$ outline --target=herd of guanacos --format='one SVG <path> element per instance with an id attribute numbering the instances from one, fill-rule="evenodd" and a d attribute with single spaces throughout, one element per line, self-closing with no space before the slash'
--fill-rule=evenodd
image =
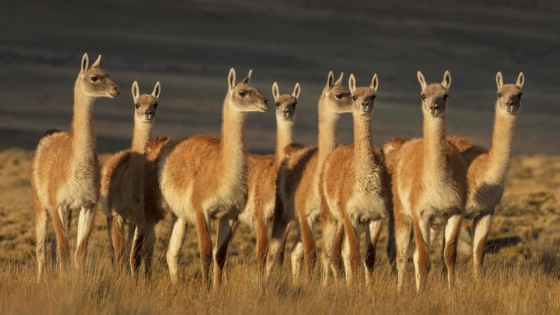
<path id="1" fill-rule="evenodd" d="M 299 231 L 291 255 L 292 274 L 296 281 L 311 278 L 317 258 L 314 231 L 320 225 L 322 232 L 321 262 L 323 283 L 328 285 L 331 274 L 336 278 L 344 275 L 348 283 L 354 283 L 359 267 L 360 229 L 366 229 L 364 261 L 366 280 L 371 278 L 375 260 L 375 249 L 383 221 L 389 223 L 387 255 L 398 276 L 398 291 L 402 293 L 409 245 L 413 237 L 416 245 L 413 257 L 417 292 L 424 290 L 430 265 L 430 245 L 440 230 L 443 234 L 443 255 L 450 288 L 454 281 L 458 234 L 463 220 L 472 220 L 474 278 L 479 277 L 494 208 L 500 203 L 511 158 L 514 128 L 521 101 L 524 76 L 521 72 L 515 84 L 504 84 L 501 72 L 496 73 L 497 95 L 491 147 L 487 150 L 473 143 L 469 138 L 446 135 L 445 118 L 451 75 L 447 70 L 441 83 L 427 83 L 421 72 L 417 73 L 421 89 L 421 111 L 423 115 L 423 138 L 391 138 L 381 147 L 374 146 L 371 128 L 373 109 L 379 82 L 376 73 L 368 86 L 357 86 L 354 75 L 350 76 L 347 87 L 330 72 L 318 103 L 318 145 L 307 147 L 294 143 L 293 127 L 300 86 L 298 82 L 291 94 L 281 94 L 276 83 L 272 87 L 277 123 L 276 152 L 270 155 L 249 155 L 245 139 L 245 119 L 249 112 L 265 112 L 270 106 L 268 99 L 250 84 L 252 71 L 239 83 L 232 67 L 228 76 L 228 88 L 223 105 L 221 136 L 197 135 L 179 140 L 151 135 L 161 89 L 158 81 L 151 94 L 141 94 L 137 82 L 133 82 L 134 125 L 131 148 L 114 154 L 100 169 L 97 155 L 93 115 L 94 100 L 103 97 L 116 98 L 121 90 L 100 67 L 101 55 L 91 66 L 85 53 L 74 89 L 74 113 L 71 131 L 48 130 L 40 141 L 33 157 L 31 171 L 37 242 L 38 282 L 42 279 L 46 261 L 47 225 L 49 213 L 54 225 L 57 266 L 63 271 L 70 262 L 68 234 L 73 209 L 79 212 L 75 264 L 82 264 L 93 224 L 94 210 L 99 200 L 106 216 L 113 263 L 127 267 L 135 277 L 143 261 L 147 276 L 151 273 L 155 239 L 155 226 L 170 212 L 173 225 L 166 256 L 172 282 L 179 281 L 178 258 L 188 223 L 194 224 L 197 232 L 203 283 L 209 283 L 209 268 L 214 261 L 213 284 L 220 285 L 226 261 L 228 246 L 240 222 L 249 225 L 257 234 L 256 253 L 260 272 L 268 276 L 283 262 L 288 228 L 293 221 L 299 223 Z M 338 145 L 336 129 L 339 116 L 346 113 L 353 116 L 354 143 Z M 212 219 L 219 220 L 214 249 L 210 234 Z"/>

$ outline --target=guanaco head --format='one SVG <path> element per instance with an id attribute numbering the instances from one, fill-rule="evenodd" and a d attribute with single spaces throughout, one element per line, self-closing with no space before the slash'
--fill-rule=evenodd
<path id="1" fill-rule="evenodd" d="M 349 89 L 341 85 L 343 74 L 342 72 L 339 78 L 335 83 L 333 72 L 329 72 L 327 82 L 322 94 L 321 97 L 324 105 L 329 112 L 339 113 L 347 113 L 352 112 L 353 101 Z"/>
<path id="2" fill-rule="evenodd" d="M 355 78 L 353 74 L 351 74 L 349 80 L 349 89 L 351 93 L 353 102 L 353 113 L 359 115 L 370 117 L 373 110 L 374 105 L 374 101 L 376 97 L 376 93 L 378 86 L 378 81 L 377 74 L 374 74 L 371 83 L 369 87 L 356 87 L 356 83 Z"/>
<path id="3" fill-rule="evenodd" d="M 229 88 L 228 95 L 230 99 L 230 104 L 237 110 L 241 112 L 264 112 L 269 109 L 268 99 L 261 95 L 258 90 L 249 84 L 250 80 L 251 80 L 252 70 L 250 70 L 246 78 L 236 84 L 236 74 L 233 68 L 230 71 L 228 78 Z"/>
<path id="4" fill-rule="evenodd" d="M 157 82 L 151 95 L 146 94 L 140 95 L 139 87 L 137 82 L 135 81 L 132 86 L 132 94 L 134 102 L 135 110 L 135 121 L 151 123 L 155 120 L 156 111 L 158 106 L 158 99 L 161 91 L 160 82 Z"/>
<path id="5" fill-rule="evenodd" d="M 425 78 L 419 70 L 417 74 L 422 89 L 421 93 L 422 103 L 422 108 L 424 112 L 429 114 L 435 118 L 438 117 L 444 116 L 446 108 L 448 96 L 448 92 L 451 81 L 451 76 L 448 70 L 444 75 L 442 83 L 437 83 L 427 84 Z"/>
<path id="6" fill-rule="evenodd" d="M 276 116 L 278 120 L 289 121 L 293 121 L 295 118 L 295 113 L 297 102 L 300 92 L 300 86 L 297 82 L 291 95 L 287 94 L 281 95 L 280 94 L 278 86 L 276 82 L 273 83 L 272 90 L 273 96 L 275 101 L 276 109 Z"/>
<path id="7" fill-rule="evenodd" d="M 508 114 L 515 115 L 519 112 L 520 108 L 522 92 L 522 87 L 524 83 L 524 76 L 522 72 L 519 75 L 516 84 L 503 84 L 503 78 L 501 72 L 498 72 L 496 77 L 498 98 L 497 103 L 498 108 L 504 112 Z"/>
<path id="8" fill-rule="evenodd" d="M 82 59 L 80 73 L 78 79 L 83 92 L 90 97 L 106 97 L 115 98 L 120 94 L 119 87 L 111 80 L 106 72 L 99 68 L 101 58 L 100 54 L 98 58 L 89 68 L 89 60 L 87 52 Z"/>

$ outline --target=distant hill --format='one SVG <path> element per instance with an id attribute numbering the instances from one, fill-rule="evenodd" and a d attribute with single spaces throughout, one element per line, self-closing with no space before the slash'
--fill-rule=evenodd
<path id="1" fill-rule="evenodd" d="M 297 81 L 302 87 L 296 122 L 296 140 L 308 144 L 315 143 L 317 135 L 316 103 L 329 70 L 345 73 L 345 85 L 350 72 L 355 74 L 359 85 L 366 85 L 374 73 L 378 73 L 380 84 L 374 117 L 374 138 L 378 144 L 393 136 L 421 136 L 419 88 L 415 72 L 420 69 L 429 81 L 440 81 L 446 68 L 452 73 L 447 133 L 471 136 L 480 144 L 489 145 L 496 89 L 495 74 L 501 70 L 507 82 L 513 82 L 521 70 L 527 76 L 515 140 L 515 153 L 560 153 L 560 106 L 559 100 L 560 56 L 560 5 L 559 1 L 483 0 L 426 0 L 412 4 L 407 1 L 269 1 L 248 0 L 220 1 L 20 1 L 5 0 L 0 5 L 0 121 L 1 149 L 17 146 L 32 150 L 44 130 L 51 128 L 68 129 L 72 115 L 72 89 L 83 53 L 103 55 L 101 66 L 107 70 L 123 92 L 119 99 L 98 101 L 95 110 L 95 120 L 100 152 L 111 152 L 129 145 L 132 127 L 132 101 L 129 90 L 133 81 L 138 80 L 142 91 L 148 91 L 158 79 L 163 88 L 154 134 L 182 137 L 202 132 L 219 133 L 221 106 L 227 87 L 226 78 L 229 68 L 235 67 L 240 77 L 253 68 L 253 84 L 270 99 L 272 82 L 278 81 L 281 92 L 290 92 Z M 275 125 L 273 111 L 263 114 L 251 114 L 248 119 L 247 134 L 250 150 L 256 152 L 273 151 Z M 352 141 L 351 117 L 343 117 L 339 128 L 341 141 Z"/>

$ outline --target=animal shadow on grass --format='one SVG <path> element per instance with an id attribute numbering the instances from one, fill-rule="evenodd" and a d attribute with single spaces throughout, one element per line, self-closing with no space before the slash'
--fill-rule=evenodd
<path id="1" fill-rule="evenodd" d="M 499 252 L 502 248 L 514 246 L 522 242 L 522 239 L 518 236 L 511 236 L 509 237 L 505 237 L 493 239 L 488 240 L 486 245 L 485 252 L 488 253 L 492 253 L 494 254 Z"/>

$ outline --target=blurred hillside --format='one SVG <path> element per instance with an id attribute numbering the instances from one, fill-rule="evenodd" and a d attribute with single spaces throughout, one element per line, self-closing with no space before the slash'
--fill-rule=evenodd
<path id="1" fill-rule="evenodd" d="M 427 0 L 413 4 L 408 1 L 264 1 L 250 0 L 216 1 L 37 1 L 2 0 L 0 9 L 0 150 L 12 147 L 34 148 L 44 130 L 50 128 L 69 129 L 72 112 L 72 89 L 83 53 L 88 52 L 93 60 L 102 53 L 101 65 L 121 87 L 122 95 L 114 100 L 102 99 L 95 105 L 95 120 L 100 152 L 111 152 L 129 146 L 132 127 L 132 100 L 129 86 L 138 79 L 142 93 L 151 91 L 155 82 L 160 81 L 163 89 L 154 134 L 181 137 L 203 132 L 219 133 L 221 105 L 227 86 L 226 79 L 229 68 L 235 67 L 239 79 L 250 69 L 254 70 L 252 83 L 270 99 L 272 82 L 278 81 L 281 93 L 291 92 L 295 83 L 300 82 L 302 89 L 296 121 L 296 140 L 306 144 L 316 143 L 316 103 L 329 70 L 345 73 L 344 84 L 351 72 L 355 74 L 359 85 L 368 85 L 373 74 L 378 72 L 380 83 L 374 120 L 375 141 L 379 144 L 393 136 L 421 136 L 421 119 L 416 71 L 421 70 L 429 81 L 440 81 L 446 68 L 452 73 L 447 133 L 471 136 L 480 144 L 489 145 L 496 90 L 495 77 L 497 71 L 502 71 L 506 82 L 513 82 L 521 70 L 526 76 L 522 106 L 515 138 L 515 153 L 560 153 L 559 95 L 560 59 L 560 3 L 556 1 L 483 0 Z M 254 152 L 273 151 L 275 123 L 272 110 L 264 114 L 250 114 L 247 133 L 250 150 Z M 352 141 L 352 124 L 350 115 L 342 118 L 339 129 L 341 141 Z"/>

